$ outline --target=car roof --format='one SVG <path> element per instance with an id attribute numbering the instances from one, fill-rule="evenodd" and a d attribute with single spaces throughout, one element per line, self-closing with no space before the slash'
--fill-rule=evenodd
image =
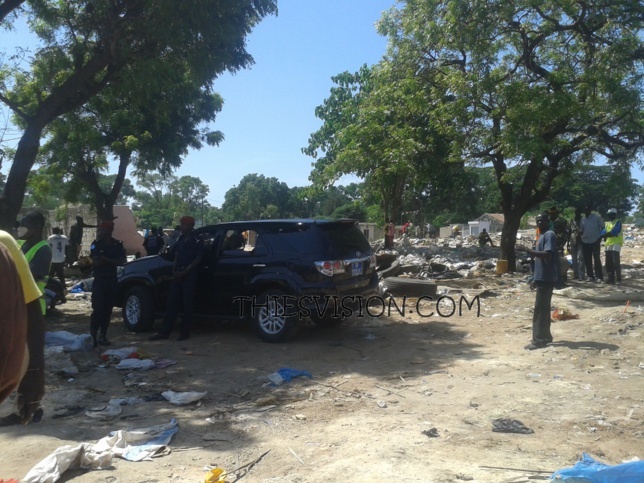
<path id="1" fill-rule="evenodd" d="M 306 224 L 328 225 L 337 224 L 356 224 L 358 221 L 351 219 L 337 219 L 333 220 L 327 219 L 312 219 L 298 218 L 296 219 L 269 219 L 251 220 L 227 222 L 204 226 L 195 230 L 198 231 L 206 231 L 215 228 L 223 228 L 227 227 L 232 229 L 238 226 L 244 226 L 252 224 L 257 225 L 263 225 Z"/>

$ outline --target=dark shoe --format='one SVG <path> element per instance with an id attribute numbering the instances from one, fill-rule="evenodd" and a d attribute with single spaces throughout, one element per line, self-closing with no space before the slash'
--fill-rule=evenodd
<path id="1" fill-rule="evenodd" d="M 111 344 L 111 342 L 105 337 L 107 336 L 101 336 L 98 340 L 98 345 L 106 346 L 110 346 Z"/>
<path id="2" fill-rule="evenodd" d="M 151 341 L 164 340 L 169 338 L 169 335 L 161 333 L 158 333 L 154 335 L 150 337 L 149 336 L 149 341 Z"/>
<path id="3" fill-rule="evenodd" d="M 524 347 L 524 349 L 532 351 L 533 350 L 544 348 L 546 347 L 546 344 L 540 344 L 530 343 Z"/>
<path id="4" fill-rule="evenodd" d="M 183 341 L 189 339 L 189 335 L 187 334 L 181 334 L 177 339 L 177 341 Z"/>

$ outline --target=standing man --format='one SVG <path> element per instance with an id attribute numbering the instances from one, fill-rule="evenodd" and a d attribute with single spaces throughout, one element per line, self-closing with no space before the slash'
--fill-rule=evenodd
<path id="1" fill-rule="evenodd" d="M 558 249 L 558 253 L 560 268 L 559 276 L 557 281 L 556 288 L 560 289 L 566 286 L 567 280 L 567 274 L 569 267 L 567 259 L 564 255 L 564 250 L 568 241 L 569 235 L 569 231 L 568 222 L 563 218 L 559 216 L 560 211 L 556 205 L 549 209 L 549 228 L 555 233 L 556 241 Z"/>
<path id="2" fill-rule="evenodd" d="M 610 208 L 607 213 L 609 218 L 600 234 L 605 241 L 605 247 L 606 269 L 608 277 L 607 282 L 609 284 L 621 283 L 621 269 L 620 254 L 623 243 L 623 234 L 621 221 L 617 219 L 617 212 L 616 208 Z"/>
<path id="3" fill-rule="evenodd" d="M 66 249 L 69 243 L 68 238 L 61 233 L 61 229 L 55 226 L 52 230 L 53 234 L 47 239 L 47 241 L 52 250 L 52 261 L 49 276 L 51 277 L 55 275 L 61 281 L 63 288 L 62 302 L 66 303 L 65 294 L 65 280 L 64 269 Z"/>
<path id="4" fill-rule="evenodd" d="M 157 255 L 161 250 L 164 246 L 165 242 L 162 236 L 159 236 L 157 227 L 153 227 L 151 230 L 149 235 L 144 239 L 143 246 L 146 250 L 148 256 Z"/>
<path id="5" fill-rule="evenodd" d="M 385 239 L 385 248 L 387 249 L 391 249 L 394 247 L 395 227 L 395 226 L 392 220 L 390 219 L 387 225 Z"/>
<path id="6" fill-rule="evenodd" d="M 35 209 L 27 213 L 20 221 L 20 225 L 18 230 L 21 239 L 18 243 L 29 265 L 33 277 L 38 287 L 43 295 L 40 299 L 41 311 L 44 316 L 46 313 L 46 302 L 44 296 L 45 289 L 48 279 L 52 261 L 52 250 L 48 243 L 43 238 L 43 232 L 45 224 L 45 218 L 43 214 Z"/>
<path id="7" fill-rule="evenodd" d="M 581 223 L 581 230 L 582 248 L 587 275 L 589 281 L 603 281 L 603 274 L 600 253 L 600 246 L 601 242 L 600 233 L 604 226 L 602 218 L 598 215 L 592 212 L 592 207 L 588 204 L 585 208 L 585 217 Z"/>
<path id="8" fill-rule="evenodd" d="M 582 253 L 581 226 L 581 221 L 582 209 L 576 206 L 574 218 L 570 223 L 570 233 L 568 243 L 568 249 L 571 255 L 573 272 L 573 279 L 578 280 L 583 280 L 585 276 L 585 265 Z"/>
<path id="9" fill-rule="evenodd" d="M 164 320 L 162 330 L 148 339 L 152 341 L 168 339 L 173 327 L 180 303 L 183 305 L 183 314 L 180 335 L 177 340 L 182 341 L 188 339 L 190 332 L 195 294 L 198 278 L 198 267 L 203 257 L 203 242 L 194 235 L 195 218 L 188 216 L 183 216 L 180 221 L 181 235 L 177 241 L 174 251 L 173 279 L 169 296 L 167 310 Z"/>
<path id="10" fill-rule="evenodd" d="M 92 242 L 90 253 L 92 263 L 94 279 L 92 287 L 92 309 L 90 330 L 94 343 L 94 348 L 98 345 L 109 346 L 110 344 L 107 338 L 107 331 L 110 321 L 111 314 L 116 300 L 117 276 L 117 267 L 126 263 L 126 254 L 122 242 L 113 238 L 114 221 L 103 221 L 98 228 L 97 239 Z"/>
<path id="11" fill-rule="evenodd" d="M 69 240 L 69 256 L 67 262 L 70 267 L 78 260 L 82 243 L 83 235 L 83 231 L 84 227 L 95 228 L 98 226 L 86 224 L 81 216 L 76 216 L 76 224 L 71 226 Z"/>
<path id="12" fill-rule="evenodd" d="M 554 340 L 551 333 L 551 302 L 554 286 L 558 279 L 559 267 L 555 232 L 549 229 L 549 214 L 543 213 L 537 216 L 536 220 L 540 233 L 536 248 L 526 250 L 534 259 L 534 283 L 536 290 L 536 294 L 533 319 L 532 342 L 525 347 L 526 350 L 533 350 L 545 347 Z"/>

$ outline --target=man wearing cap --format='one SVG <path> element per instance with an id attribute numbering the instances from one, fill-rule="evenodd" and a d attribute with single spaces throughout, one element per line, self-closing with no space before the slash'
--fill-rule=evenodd
<path id="1" fill-rule="evenodd" d="M 195 218 L 188 216 L 183 216 L 180 221 L 181 234 L 174 249 L 173 281 L 170 290 L 166 313 L 161 331 L 149 338 L 150 341 L 168 339 L 172 330 L 178 311 L 179 304 L 183 305 L 183 314 L 180 335 L 177 340 L 182 341 L 189 338 L 193 309 L 195 292 L 197 287 L 198 275 L 198 267 L 203 257 L 203 242 L 194 235 Z"/>
<path id="2" fill-rule="evenodd" d="M 609 220 L 605 222 L 604 230 L 603 228 L 599 235 L 605 240 L 605 249 L 606 269 L 608 277 L 607 282 L 609 284 L 621 283 L 621 271 L 620 254 L 623 243 L 623 234 L 621 221 L 617 219 L 617 212 L 616 208 L 610 208 L 607 213 Z"/>
<path id="3" fill-rule="evenodd" d="M 126 263 L 126 254 L 122 242 L 113 238 L 114 221 L 104 221 L 99 224 L 97 238 L 92 242 L 90 250 L 94 279 L 92 287 L 92 309 L 90 330 L 94 343 L 94 348 L 98 345 L 109 346 L 110 344 L 107 338 L 107 331 L 110 321 L 111 314 L 116 300 L 117 276 L 117 267 Z"/>

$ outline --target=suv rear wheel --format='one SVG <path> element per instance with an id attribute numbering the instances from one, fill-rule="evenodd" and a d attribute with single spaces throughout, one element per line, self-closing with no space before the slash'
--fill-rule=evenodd
<path id="1" fill-rule="evenodd" d="M 128 289 L 125 295 L 122 312 L 124 324 L 129 330 L 136 332 L 141 332 L 150 329 L 154 322 L 154 306 L 152 296 L 148 288 L 141 286 L 133 286 Z"/>
<path id="2" fill-rule="evenodd" d="M 287 340 L 297 332 L 298 326 L 297 316 L 294 314 L 287 314 L 286 311 L 293 312 L 294 308 L 291 304 L 287 310 L 284 305 L 288 296 L 285 292 L 278 290 L 270 290 L 262 294 L 258 299 L 258 307 L 254 309 L 254 313 L 251 314 L 258 334 L 262 339 L 268 342 L 279 342 Z"/>

